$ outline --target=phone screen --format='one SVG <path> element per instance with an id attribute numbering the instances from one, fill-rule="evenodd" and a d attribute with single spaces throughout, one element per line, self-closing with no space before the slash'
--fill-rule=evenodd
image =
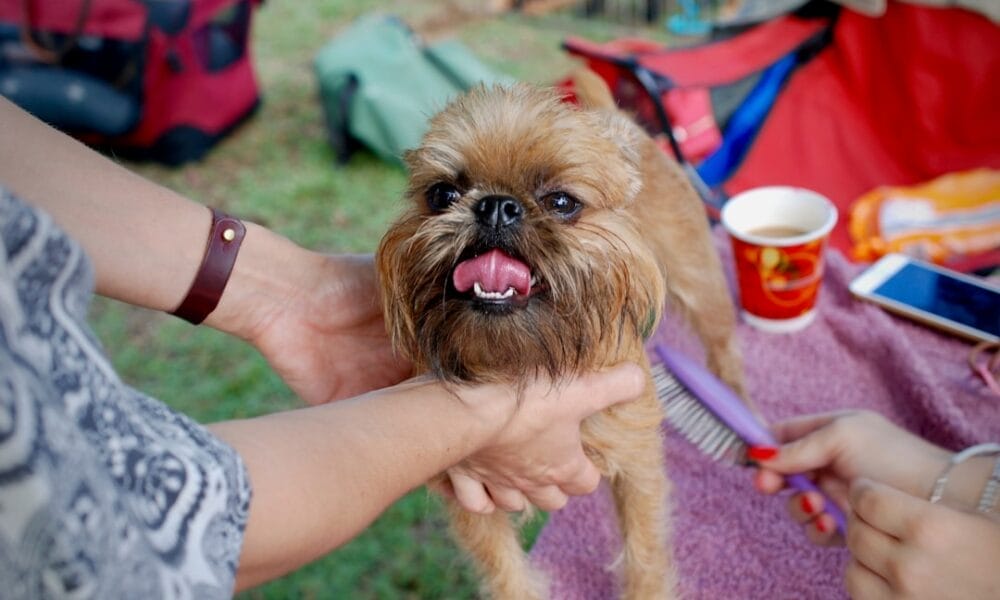
<path id="1" fill-rule="evenodd" d="M 1000 337 L 1000 294 L 964 281 L 908 263 L 886 281 L 874 290 L 875 294 L 906 304 L 996 336 Z"/>

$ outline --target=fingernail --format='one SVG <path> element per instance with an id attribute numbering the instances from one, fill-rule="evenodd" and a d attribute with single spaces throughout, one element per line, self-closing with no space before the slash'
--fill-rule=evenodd
<path id="1" fill-rule="evenodd" d="M 814 513 L 815 509 L 812 502 L 810 500 L 805 494 L 800 497 L 800 506 L 802 510 L 805 514 L 810 515 Z"/>
<path id="2" fill-rule="evenodd" d="M 753 446 L 748 448 L 747 455 L 751 460 L 758 461 L 765 461 L 774 458 L 778 453 L 778 448 L 767 446 Z"/>
<path id="3" fill-rule="evenodd" d="M 823 533 L 829 532 L 829 527 L 826 522 L 821 518 L 817 518 L 814 522 L 816 528 L 818 532 Z"/>

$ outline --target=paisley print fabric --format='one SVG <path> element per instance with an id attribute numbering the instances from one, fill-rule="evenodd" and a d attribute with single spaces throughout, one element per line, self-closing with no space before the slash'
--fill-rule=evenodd
<path id="1" fill-rule="evenodd" d="M 0 598 L 144 599 L 210 599 L 231 597 L 250 497 L 250 485 L 239 455 L 200 425 L 121 383 L 84 321 L 94 285 L 92 269 L 80 246 L 55 226 L 51 219 L 0 188 Z"/>

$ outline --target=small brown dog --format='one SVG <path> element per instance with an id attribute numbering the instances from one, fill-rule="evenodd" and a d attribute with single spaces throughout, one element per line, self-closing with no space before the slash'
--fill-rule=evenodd
<path id="1" fill-rule="evenodd" d="M 738 392 L 743 391 L 742 368 L 733 334 L 735 313 L 717 255 L 711 242 L 703 206 L 682 173 L 634 123 L 616 109 L 608 89 L 596 75 L 585 70 L 575 77 L 580 110 L 563 102 L 555 92 L 526 85 L 476 89 L 459 98 L 434 117 L 420 147 L 405 156 L 410 170 L 408 210 L 383 238 L 377 257 L 385 315 L 394 344 L 419 368 L 447 380 L 516 382 L 540 372 L 557 378 L 630 360 L 649 368 L 643 342 L 657 325 L 666 298 L 685 314 L 705 345 L 709 367 Z M 668 491 L 660 429 L 663 414 L 651 382 L 641 399 L 609 409 L 584 421 L 582 435 L 589 455 L 610 481 L 624 538 L 624 597 L 645 600 L 672 596 L 674 580 L 668 541 Z M 452 525 L 459 542 L 476 558 L 492 597 L 516 600 L 545 597 L 545 590 L 520 547 L 516 530 L 506 514 L 474 515 L 452 506 Z"/>

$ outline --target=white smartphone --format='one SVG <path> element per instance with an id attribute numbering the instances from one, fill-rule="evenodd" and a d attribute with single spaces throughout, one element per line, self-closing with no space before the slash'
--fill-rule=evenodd
<path id="1" fill-rule="evenodd" d="M 855 296 L 875 303 L 889 310 L 926 324 L 969 339 L 984 341 L 1000 341 L 1000 288 L 977 278 L 900 254 L 887 254 L 851 282 L 850 289 Z"/>

